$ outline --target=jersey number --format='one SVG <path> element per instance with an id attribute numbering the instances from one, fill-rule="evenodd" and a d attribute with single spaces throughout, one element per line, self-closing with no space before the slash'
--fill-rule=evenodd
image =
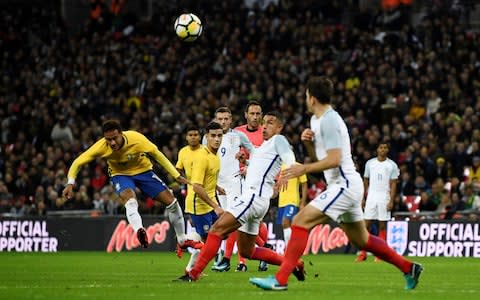
<path id="1" fill-rule="evenodd" d="M 222 157 L 224 157 L 226 153 L 226 148 L 225 147 L 221 147 L 220 151 L 222 155 Z"/>

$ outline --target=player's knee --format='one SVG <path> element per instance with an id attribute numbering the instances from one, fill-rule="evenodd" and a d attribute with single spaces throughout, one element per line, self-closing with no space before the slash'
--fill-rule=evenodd
<path id="1" fill-rule="evenodd" d="M 138 209 L 138 201 L 136 199 L 132 198 L 131 198 L 123 205 L 128 209 Z"/>

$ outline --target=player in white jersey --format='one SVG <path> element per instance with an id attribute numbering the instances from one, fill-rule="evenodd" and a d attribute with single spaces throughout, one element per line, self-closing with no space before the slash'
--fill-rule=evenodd
<path id="1" fill-rule="evenodd" d="M 231 129 L 232 119 L 232 115 L 231 110 L 227 107 L 220 107 L 215 112 L 215 121 L 221 125 L 224 133 L 220 147 L 216 154 L 220 159 L 220 169 L 217 181 L 217 198 L 222 208 L 226 209 L 230 201 L 241 194 L 242 180 L 242 176 L 240 172 L 240 164 L 237 158 L 240 152 L 242 146 L 250 152 L 255 148 L 248 138 L 244 133 Z M 225 247 L 225 242 L 222 242 L 222 249 L 217 256 L 211 270 L 218 271 L 228 271 L 230 268 L 230 257 L 227 258 L 223 257 L 223 251 Z"/>
<path id="2" fill-rule="evenodd" d="M 258 148 L 254 149 L 251 155 L 243 190 L 241 196 L 237 197 L 230 203 L 226 210 L 214 224 L 209 232 L 206 242 L 201 251 L 197 261 L 187 278 L 183 278 L 184 281 L 194 281 L 199 279 L 200 275 L 208 263 L 213 259 L 219 248 L 222 240 L 230 233 L 238 229 L 238 246 L 240 254 L 246 258 L 265 261 L 270 264 L 279 265 L 284 258 L 270 249 L 263 247 L 255 247 L 255 239 L 258 234 L 260 222 L 268 211 L 276 176 L 280 170 L 282 162 L 288 166 L 295 163 L 295 157 L 286 138 L 280 134 L 283 127 L 283 120 L 279 114 L 273 112 L 265 114 L 263 131 L 264 143 Z M 299 280 L 304 280 L 303 263 L 299 259 L 292 270 Z"/>
<path id="3" fill-rule="evenodd" d="M 346 234 L 350 242 L 360 249 L 371 252 L 381 259 L 394 265 L 402 271 L 406 280 L 406 289 L 413 289 L 417 285 L 419 277 L 423 269 L 421 265 L 409 261 L 398 254 L 382 240 L 367 231 L 363 218 L 361 203 L 364 192 L 364 188 L 360 174 L 356 171 L 352 158 L 350 140 L 346 124 L 337 112 L 330 106 L 330 100 L 333 93 L 333 83 L 327 77 L 313 77 L 306 83 L 306 102 L 308 111 L 312 113 L 311 126 L 303 131 L 301 137 L 313 162 L 306 164 L 295 164 L 284 170 L 281 175 L 280 185 L 286 184 L 288 179 L 300 176 L 307 173 L 323 171 L 327 182 L 327 189 L 319 195 L 298 213 L 293 221 L 291 238 L 286 250 L 284 259 L 277 273 L 273 276 L 265 278 L 251 278 L 250 283 L 267 290 L 286 290 L 289 275 L 296 269 L 298 260 L 305 251 L 309 235 L 309 231 L 317 225 L 327 223 L 332 220 L 338 222 Z"/>
<path id="4" fill-rule="evenodd" d="M 391 212 L 394 202 L 396 191 L 396 186 L 399 175 L 399 169 L 396 163 L 387 157 L 389 150 L 389 145 L 385 142 L 381 142 L 377 148 L 377 156 L 367 161 L 364 173 L 364 186 L 367 191 L 366 198 L 362 204 L 364 208 L 364 217 L 368 231 L 371 231 L 372 221 L 378 220 L 378 237 L 386 241 L 386 223 L 391 219 Z M 355 260 L 359 262 L 367 260 L 367 251 L 361 251 Z M 380 261 L 376 257 L 375 261 Z"/>

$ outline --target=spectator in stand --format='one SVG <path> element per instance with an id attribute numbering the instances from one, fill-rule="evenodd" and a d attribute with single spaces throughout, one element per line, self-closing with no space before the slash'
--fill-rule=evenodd
<path id="1" fill-rule="evenodd" d="M 51 138 L 53 142 L 71 144 L 73 141 L 73 135 L 71 129 L 67 123 L 67 121 L 64 115 L 60 115 L 51 132 Z"/>

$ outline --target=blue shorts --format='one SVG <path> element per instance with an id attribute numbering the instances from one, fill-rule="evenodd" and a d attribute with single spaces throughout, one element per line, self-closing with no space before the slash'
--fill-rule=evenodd
<path id="1" fill-rule="evenodd" d="M 291 222 L 293 218 L 296 215 L 299 210 L 299 209 L 297 206 L 293 205 L 289 205 L 282 207 L 278 208 L 277 215 L 276 224 L 282 224 L 284 218 L 285 219 L 289 219 Z"/>
<path id="2" fill-rule="evenodd" d="M 167 187 L 161 179 L 152 171 L 148 171 L 134 176 L 122 175 L 118 175 L 111 177 L 111 181 L 117 193 L 119 194 L 127 189 L 132 189 L 134 192 L 137 186 L 145 195 L 154 199 L 160 193 L 167 189 Z"/>
<path id="3" fill-rule="evenodd" d="M 213 224 L 218 218 L 217 214 L 213 211 L 210 212 L 205 214 L 199 215 L 190 215 L 192 221 L 197 233 L 204 239 L 206 239 L 208 232 L 212 226 Z"/>

